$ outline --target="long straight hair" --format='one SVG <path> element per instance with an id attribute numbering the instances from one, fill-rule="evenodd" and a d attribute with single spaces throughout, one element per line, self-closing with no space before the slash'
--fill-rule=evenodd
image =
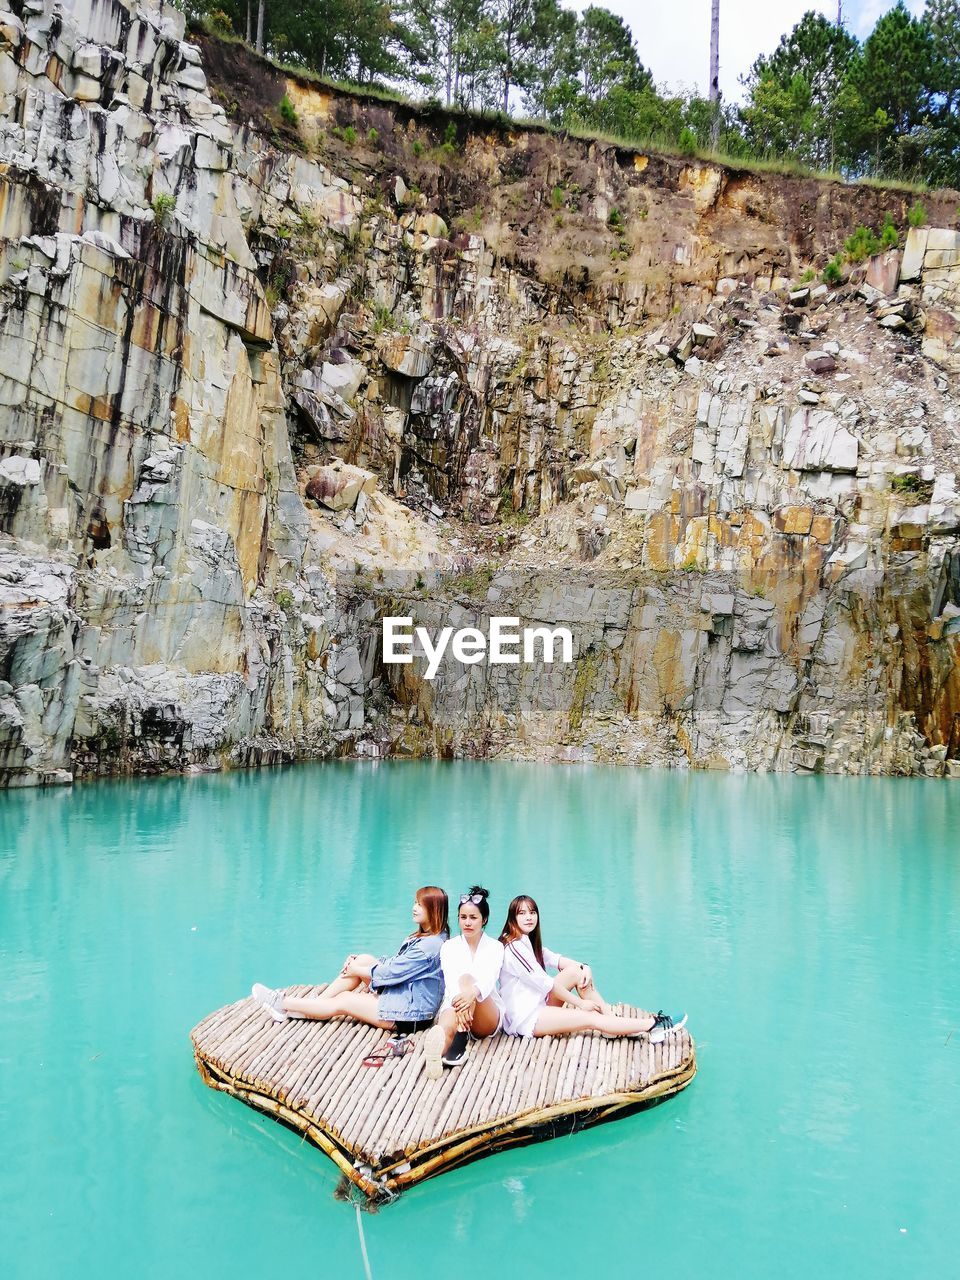
<path id="1" fill-rule="evenodd" d="M 423 935 L 432 935 L 445 933 L 449 936 L 449 925 L 448 914 L 449 906 L 447 893 L 441 888 L 434 886 L 423 886 L 417 890 L 415 895 L 416 901 L 426 910 L 427 918 L 417 931 Z"/>
<path id="2" fill-rule="evenodd" d="M 534 899 L 528 895 L 518 895 L 509 904 L 507 915 L 499 940 L 506 945 L 524 936 L 517 922 L 517 914 L 522 907 L 526 906 L 537 914 L 537 924 L 530 934 L 528 934 L 534 954 L 539 965 L 544 968 L 543 950 L 541 937 L 539 909 Z"/>

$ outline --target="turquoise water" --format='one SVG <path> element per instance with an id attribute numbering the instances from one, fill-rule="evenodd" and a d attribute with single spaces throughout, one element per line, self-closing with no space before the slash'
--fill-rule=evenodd
<path id="1" fill-rule="evenodd" d="M 451 1268 L 456 1277 L 633 1275 L 653 1265 L 697 1277 L 877 1277 L 960 1271 L 960 851 L 960 785 L 907 780 L 799 779 L 497 765 L 411 764 L 341 764 L 222 776 L 133 782 L 0 796 L 0 1195 L 4 1277 L 255 1277 L 279 1273 L 364 1277 L 355 1210 L 333 1199 L 334 1165 L 290 1132 L 199 1082 L 187 1032 L 205 1013 L 244 994 L 255 979 L 277 984 L 329 978 L 347 951 L 393 949 L 408 928 L 410 892 L 424 881 L 458 891 L 477 878 L 492 889 L 497 928 L 510 895 L 527 890 L 539 898 L 548 944 L 589 961 L 608 996 L 689 1009 L 701 1073 L 681 1096 L 621 1123 L 493 1157 L 425 1184 L 362 1223 L 374 1280 Z"/>

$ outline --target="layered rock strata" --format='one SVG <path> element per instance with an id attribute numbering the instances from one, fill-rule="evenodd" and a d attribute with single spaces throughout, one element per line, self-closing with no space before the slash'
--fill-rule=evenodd
<path id="1" fill-rule="evenodd" d="M 836 288 L 806 282 L 859 223 L 906 222 L 909 194 L 741 172 L 528 130 L 512 132 L 286 79 L 238 46 L 187 42 L 177 9 L 107 0 L 26 5 L 0 18 L 0 502 L 0 755 L 4 780 L 18 785 L 107 772 L 209 767 L 344 752 L 494 754 L 735 768 L 960 773 L 960 496 L 957 484 L 960 258 L 956 192 L 927 199 L 933 221 Z M 423 664 L 383 667 L 378 620 L 391 611 L 435 628 L 505 614 L 574 631 L 575 662 L 514 668 L 448 663 L 428 682 Z"/>

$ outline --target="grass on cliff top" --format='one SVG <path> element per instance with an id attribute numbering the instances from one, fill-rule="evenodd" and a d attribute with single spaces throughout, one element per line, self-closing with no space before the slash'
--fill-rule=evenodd
<path id="1" fill-rule="evenodd" d="M 883 189 L 894 189 L 917 194 L 929 194 L 932 189 L 928 183 L 898 177 L 879 175 L 850 178 L 835 170 L 818 170 L 792 158 L 764 155 L 753 153 L 737 154 L 706 148 L 683 150 L 671 139 L 660 136 L 643 137 L 622 135 L 577 127 L 560 130 L 548 122 L 519 120 L 512 123 L 516 126 L 542 128 L 552 132 L 562 132 L 585 141 L 599 141 L 631 151 L 663 155 L 687 161 L 699 161 L 731 169 L 832 182 L 847 186 L 863 185 Z"/>
<path id="2" fill-rule="evenodd" d="M 655 154 L 690 162 L 708 163 L 731 169 L 832 182 L 848 186 L 861 185 L 925 195 L 933 190 L 928 183 L 881 175 L 851 179 L 838 172 L 816 170 L 790 158 L 752 154 L 738 155 L 707 149 L 683 150 L 670 139 L 656 136 L 646 137 L 621 135 L 577 126 L 561 128 L 546 120 L 511 116 L 500 110 L 487 111 L 444 105 L 436 99 L 415 99 L 399 90 L 379 83 L 361 84 L 327 77 L 301 65 L 277 61 L 266 55 L 259 55 L 239 36 L 225 34 L 204 21 L 196 25 L 208 38 L 245 46 L 249 56 L 266 64 L 277 72 L 307 84 L 319 86 L 351 97 L 399 105 L 421 115 L 462 121 L 487 128 L 494 127 L 506 132 L 519 129 L 575 138 L 588 142 L 602 142 L 630 152 Z"/>

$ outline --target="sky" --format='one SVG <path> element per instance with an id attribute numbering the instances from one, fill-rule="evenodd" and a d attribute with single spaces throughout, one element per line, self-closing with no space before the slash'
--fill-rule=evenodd
<path id="1" fill-rule="evenodd" d="M 642 62 L 652 73 L 657 85 L 666 84 L 671 88 L 698 86 L 704 94 L 708 88 L 711 0 L 595 0 L 591 1 L 620 14 L 632 29 Z M 739 101 L 744 94 L 738 78 L 747 73 L 758 55 L 772 52 L 782 35 L 788 33 L 808 10 L 815 9 L 836 20 L 838 0 L 720 0 L 720 86 L 725 99 Z M 843 0 L 844 25 L 862 40 L 870 32 L 880 16 L 894 6 L 895 0 Z M 923 10 L 925 0 L 905 0 L 909 10 L 918 16 Z M 591 0 L 577 0 L 574 6 L 581 12 Z"/>

